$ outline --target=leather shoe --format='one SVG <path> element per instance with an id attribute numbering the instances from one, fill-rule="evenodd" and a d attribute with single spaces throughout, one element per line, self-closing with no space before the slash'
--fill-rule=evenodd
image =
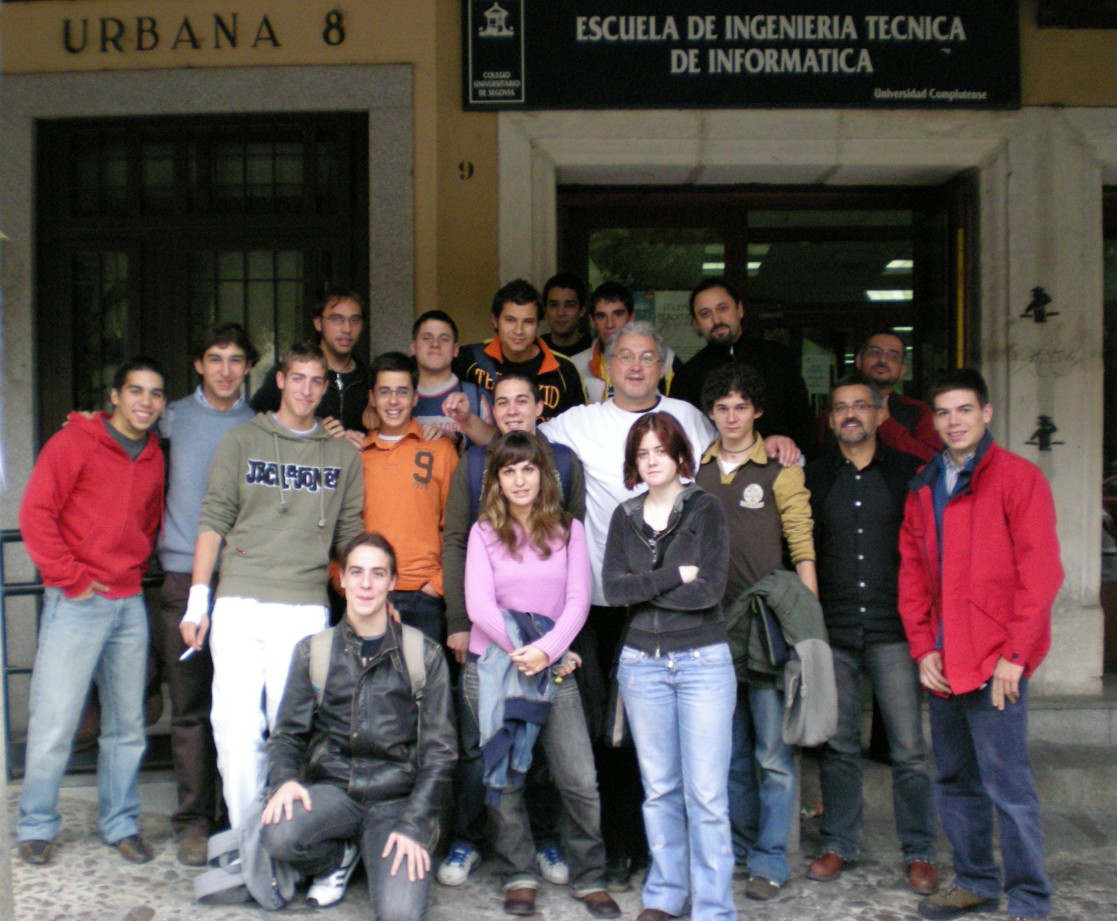
<path id="1" fill-rule="evenodd" d="M 659 909 L 650 908 L 646 908 L 636 917 L 635 921 L 669 921 L 677 917 Z"/>
<path id="2" fill-rule="evenodd" d="M 605 891 L 599 890 L 575 897 L 584 904 L 592 916 L 600 918 L 615 918 L 620 916 L 621 910 L 612 897 Z"/>
<path id="3" fill-rule="evenodd" d="M 517 916 L 527 916 L 535 913 L 535 889 L 528 887 L 506 889 L 503 909 L 504 913 Z"/>
<path id="4" fill-rule="evenodd" d="M 809 864 L 807 872 L 808 878 L 817 881 L 833 881 L 839 876 L 847 862 L 844 858 L 834 852 L 825 852 Z"/>
<path id="5" fill-rule="evenodd" d="M 933 893 L 938 889 L 940 882 L 939 874 L 934 864 L 928 861 L 914 861 L 908 865 L 908 880 L 910 888 L 916 893 L 925 895 Z"/>

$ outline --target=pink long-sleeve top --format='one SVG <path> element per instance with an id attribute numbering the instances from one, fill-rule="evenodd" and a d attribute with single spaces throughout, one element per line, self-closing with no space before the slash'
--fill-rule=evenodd
<path id="1" fill-rule="evenodd" d="M 570 523 L 570 534 L 568 543 L 554 542 L 548 559 L 541 559 L 533 544 L 520 545 L 520 560 L 514 558 L 486 522 L 475 523 L 470 532 L 467 549 L 465 576 L 466 606 L 472 625 L 469 649 L 480 656 L 492 641 L 509 653 L 516 648 L 510 641 L 504 623 L 502 610 L 530 612 L 553 619 L 555 627 L 535 644 L 546 653 L 552 664 L 563 656 L 587 618 L 591 595 L 591 573 L 584 531 L 581 522 L 575 519 Z"/>

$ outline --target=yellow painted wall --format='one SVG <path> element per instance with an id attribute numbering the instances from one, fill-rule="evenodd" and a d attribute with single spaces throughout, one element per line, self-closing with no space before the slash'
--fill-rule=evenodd
<path id="1" fill-rule="evenodd" d="M 0 2 L 0 69 L 5 73 L 280 65 L 411 64 L 414 78 L 416 310 L 438 306 L 460 318 L 464 340 L 487 334 L 487 304 L 500 280 L 497 274 L 497 116 L 461 110 L 460 0 L 243 0 L 47 0 L 33 3 Z M 1117 30 L 1039 30 L 1035 25 L 1036 0 L 1021 0 L 1021 50 L 1024 105 L 1117 106 Z M 346 40 L 333 45 L 327 41 L 328 14 L 339 9 Z M 214 25 L 215 13 L 230 27 L 232 12 L 237 14 L 238 45 L 234 49 Z M 111 40 L 119 27 L 108 22 L 107 42 L 102 41 L 100 19 L 121 21 L 120 51 Z M 86 37 L 83 50 L 72 54 L 63 43 L 63 26 L 68 18 L 72 50 Z"/>
<path id="2" fill-rule="evenodd" d="M 195 0 L 82 0 L 77 2 L 0 3 L 0 73 L 33 73 L 197 67 L 246 67 L 409 63 L 413 69 L 415 146 L 414 205 L 417 311 L 438 306 L 461 318 L 464 335 L 479 337 L 487 328 L 487 304 L 497 286 L 496 115 L 461 112 L 459 6 L 457 0 Z M 226 30 L 233 30 L 236 13 L 236 47 L 214 20 L 219 15 Z M 473 163 L 472 178 L 461 180 L 458 163 Z M 327 18 L 337 9 L 345 39 L 337 43 L 336 19 Z"/>
<path id="3" fill-rule="evenodd" d="M 1089 30 L 1039 29 L 1036 25 L 1037 0 L 1021 0 L 1021 49 L 1022 97 L 1024 105 L 1103 106 L 1117 106 L 1117 30 Z"/>

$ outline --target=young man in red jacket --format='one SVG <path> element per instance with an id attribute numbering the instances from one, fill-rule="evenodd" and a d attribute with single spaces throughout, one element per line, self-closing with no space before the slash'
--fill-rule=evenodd
<path id="1" fill-rule="evenodd" d="M 84 418 L 78 414 L 43 447 L 24 493 L 19 518 L 24 542 L 46 588 L 31 687 L 26 769 L 20 798 L 19 857 L 31 864 L 47 864 L 61 820 L 57 807 L 59 786 L 69 758 L 71 743 L 91 682 L 97 680 L 102 712 L 98 765 L 99 831 L 102 839 L 134 864 L 150 861 L 154 854 L 140 836 L 137 821 L 141 808 L 137 774 L 146 743 L 143 707 L 149 626 L 141 586 L 163 513 L 164 459 L 152 429 L 164 408 L 164 375 L 150 359 L 136 358 L 118 368 L 110 393 L 114 413 Z"/>
<path id="2" fill-rule="evenodd" d="M 1052 493 L 1039 468 L 995 444 L 986 429 L 993 413 L 984 379 L 975 371 L 964 369 L 950 373 L 931 390 L 935 426 L 946 448 L 916 476 L 907 499 L 900 541 L 899 609 L 923 686 L 930 692 L 930 724 L 939 776 L 935 788 L 940 818 L 952 846 L 955 884 L 920 903 L 919 915 L 933 921 L 996 907 L 1003 876 L 993 860 L 993 810 L 997 813 L 1009 915 L 1012 919 L 1039 919 L 1050 913 L 1050 886 L 1046 873 L 1039 806 L 1028 752 L 1026 703 L 1028 681 L 1050 648 L 1050 610 L 1063 580 Z"/>

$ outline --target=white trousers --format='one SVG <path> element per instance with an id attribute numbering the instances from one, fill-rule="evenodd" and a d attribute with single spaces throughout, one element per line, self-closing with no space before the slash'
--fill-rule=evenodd
<path id="1" fill-rule="evenodd" d="M 249 598 L 223 597 L 214 604 L 209 640 L 214 669 L 211 720 L 225 800 L 231 826 L 238 829 L 245 813 L 265 788 L 267 775 L 266 734 L 276 723 L 294 647 L 302 638 L 328 627 L 328 610 L 325 606 L 265 603 Z"/>

